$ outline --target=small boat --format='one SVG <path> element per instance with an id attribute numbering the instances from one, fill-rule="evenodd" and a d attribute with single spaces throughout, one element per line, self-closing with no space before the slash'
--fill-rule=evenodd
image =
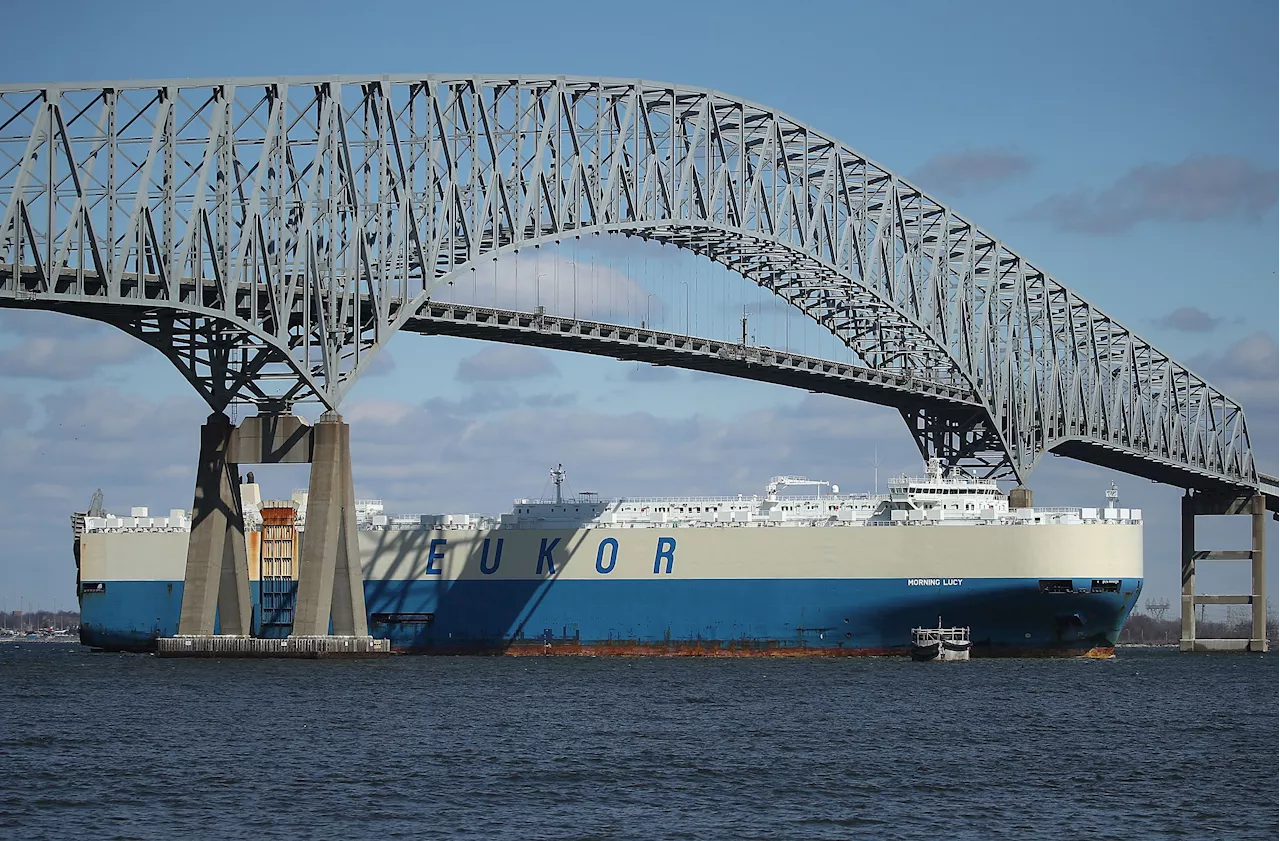
<path id="1" fill-rule="evenodd" d="M 958 627 L 946 628 L 942 626 L 941 616 L 937 628 L 913 628 L 911 654 L 913 661 L 967 661 L 970 656 L 971 643 L 969 627 Z"/>

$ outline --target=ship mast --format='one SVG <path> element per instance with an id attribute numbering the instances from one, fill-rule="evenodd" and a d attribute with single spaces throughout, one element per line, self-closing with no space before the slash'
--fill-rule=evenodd
<path id="1" fill-rule="evenodd" d="M 550 471 L 551 478 L 555 486 L 555 502 L 558 504 L 562 503 L 562 485 L 566 475 L 564 470 L 562 464 L 559 464 Z"/>

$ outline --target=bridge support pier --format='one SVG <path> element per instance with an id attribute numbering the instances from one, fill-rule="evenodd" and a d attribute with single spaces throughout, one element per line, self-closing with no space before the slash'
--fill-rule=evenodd
<path id="1" fill-rule="evenodd" d="M 322 636 L 330 633 L 330 622 L 333 635 L 367 637 L 368 629 L 355 518 L 355 502 L 350 453 L 350 428 L 336 412 L 326 412 L 313 427 L 312 463 L 308 494 L 306 523 L 299 564 L 298 593 L 294 617 L 293 636 Z"/>
<path id="2" fill-rule="evenodd" d="M 214 412 L 201 427 L 199 460 L 192 510 L 192 519 L 178 632 L 184 635 L 213 635 L 216 617 L 222 634 L 246 636 L 250 633 L 251 607 L 243 514 L 237 465 L 229 458 L 234 427 L 226 415 Z"/>
<path id="3" fill-rule="evenodd" d="M 1250 505 L 1251 523 L 1252 581 L 1251 594 L 1252 604 L 1250 649 L 1264 652 L 1268 650 L 1266 622 L 1266 526 L 1267 514 L 1266 499 L 1263 494 L 1256 494 L 1252 497 Z"/>
<path id="4" fill-rule="evenodd" d="M 313 648 L 326 638 L 334 642 L 321 653 L 366 653 L 350 639 L 369 637 L 356 528 L 354 487 L 351 473 L 350 428 L 336 413 L 328 412 L 313 426 L 290 414 L 266 413 L 246 419 L 238 430 L 224 413 L 213 413 L 201 429 L 201 443 L 178 633 L 182 640 L 163 650 L 166 656 L 222 656 L 231 651 L 213 636 L 216 617 L 221 637 L 251 635 L 251 603 L 243 511 L 238 472 L 240 464 L 311 463 L 308 508 L 298 567 L 298 593 L 291 638 L 303 639 Z M 243 647 L 234 649 L 235 656 L 285 656 L 295 648 Z M 386 653 L 381 642 L 367 653 Z"/>
<path id="5" fill-rule="evenodd" d="M 1266 627 L 1266 499 L 1262 494 L 1240 497 L 1229 495 L 1188 492 L 1182 499 L 1182 531 L 1181 564 L 1182 572 L 1181 651 L 1245 651 L 1264 652 L 1268 650 Z M 1251 516 L 1251 548 L 1247 550 L 1196 550 L 1195 545 L 1195 516 L 1200 515 L 1234 515 L 1247 514 Z M 1197 636 L 1195 606 L 1204 604 L 1247 604 L 1252 607 L 1249 639 L 1202 639 Z M 1201 561 L 1232 561 L 1248 560 L 1252 563 L 1250 595 L 1197 595 L 1195 583 L 1196 564 Z"/>

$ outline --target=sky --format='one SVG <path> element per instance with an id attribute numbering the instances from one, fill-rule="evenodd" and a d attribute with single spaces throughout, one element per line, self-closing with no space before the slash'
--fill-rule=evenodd
<path id="1" fill-rule="evenodd" d="M 912 180 L 1245 405 L 1260 467 L 1277 468 L 1277 7 L 1267 2 L 887 3 L 756 3 L 486 3 L 479 14 L 474 4 L 279 2 L 174 2 L 8 3 L 0 82 L 334 74 L 433 73 L 573 74 L 645 78 L 713 88 L 785 111 Z M 893 410 L 770 385 L 586 356 L 446 338 L 399 335 L 391 341 L 341 406 L 352 428 L 356 493 L 384 498 L 389 511 L 504 511 L 514 497 L 541 494 L 551 465 L 564 462 L 573 488 L 615 495 L 757 492 L 773 474 L 808 474 L 856 491 L 921 466 L 905 426 Z M 48 313 L 0 311 L 0 609 L 75 605 L 69 516 L 102 487 L 108 509 L 190 507 L 203 402 L 160 354 L 105 326 Z M 739 334 L 744 307 L 754 342 L 818 355 L 836 352 L 827 336 L 784 312 L 742 278 L 677 252 L 627 240 L 587 239 L 502 264 L 443 293 L 459 300 L 532 304 L 725 339 Z M 1112 480 L 1146 519 L 1146 596 L 1178 602 L 1178 490 L 1065 459 L 1045 458 L 1030 479 L 1039 505 L 1098 505 Z M 1246 519 L 1202 522 L 1203 548 L 1241 548 L 1248 541 Z M 1201 591 L 1247 592 L 1247 573 L 1228 564 L 1201 572 Z M 300 468 L 257 469 L 266 494 L 284 496 L 307 481 Z M 1276 530 L 1268 537 L 1274 593 Z"/>

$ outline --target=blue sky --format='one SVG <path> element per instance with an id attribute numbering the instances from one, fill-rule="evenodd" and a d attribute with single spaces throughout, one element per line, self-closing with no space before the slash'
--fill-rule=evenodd
<path id="1" fill-rule="evenodd" d="M 101 3 L 16 4 L 4 14 L 11 37 L 0 52 L 0 81 L 34 81 L 407 72 L 558 73 L 650 78 L 711 87 L 784 110 L 911 179 L 1246 404 L 1261 465 L 1276 468 L 1277 291 L 1276 256 L 1277 59 L 1275 3 L 789 3 L 526 4 L 328 3 Z M 646 368 L 610 359 L 511 349 L 458 340 L 401 335 L 348 399 L 359 492 L 382 495 L 395 510 L 504 509 L 512 497 L 540 492 L 550 463 L 565 461 L 575 485 L 614 494 L 754 490 L 775 473 L 817 472 L 851 490 L 870 485 L 873 454 L 879 453 L 882 474 L 915 469 L 914 448 L 893 411 L 761 384 Z M 74 604 L 67 514 L 103 486 L 109 507 L 189 505 L 202 403 L 162 357 L 105 328 L 42 313 L 0 314 L 0 601 Z M 638 318 L 640 295 L 658 325 L 679 330 L 686 317 L 711 336 L 737 330 L 742 307 L 763 300 L 745 281 L 671 251 L 597 240 L 542 255 L 510 289 L 522 295 L 572 293 L 564 272 L 580 267 L 579 290 L 632 296 L 627 318 Z M 1148 592 L 1173 598 L 1177 588 L 1175 527 L 1178 491 L 1061 459 L 1047 459 L 1031 482 L 1041 504 L 1094 504 L 1112 477 L 1147 516 Z M 759 342 L 817 353 L 829 347 L 820 335 L 766 307 L 750 315 Z M 259 470 L 269 492 L 285 493 L 306 474 Z M 1224 570 L 1203 586 L 1239 587 L 1239 578 Z"/>

